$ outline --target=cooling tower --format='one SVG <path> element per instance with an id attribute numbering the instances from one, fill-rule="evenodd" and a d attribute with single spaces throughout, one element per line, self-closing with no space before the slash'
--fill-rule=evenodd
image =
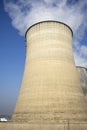
<path id="1" fill-rule="evenodd" d="M 87 95 L 87 69 L 84 67 L 77 66 L 77 69 L 81 83 L 82 89 L 85 96 Z"/>
<path id="2" fill-rule="evenodd" d="M 14 113 L 12 119 L 14 121 L 26 121 L 30 122 L 35 123 L 43 122 L 50 123 L 61 121 L 72 120 L 87 120 L 87 107 L 83 92 L 81 86 L 77 71 L 75 65 L 72 50 L 72 31 L 69 26 L 63 23 L 54 21 L 43 21 L 45 22 L 40 22 L 35 24 L 28 29 L 26 33 L 26 40 L 27 44 L 26 51 L 26 58 L 25 69 L 22 84 L 20 91 L 20 92 Z"/>

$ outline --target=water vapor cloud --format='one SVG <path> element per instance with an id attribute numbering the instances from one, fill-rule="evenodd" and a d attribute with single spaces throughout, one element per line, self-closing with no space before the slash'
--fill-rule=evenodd
<path id="1" fill-rule="evenodd" d="M 87 32 L 86 33 L 87 27 L 87 0 L 4 0 L 4 6 L 5 10 L 8 14 L 11 19 L 12 19 L 12 23 L 13 27 L 17 29 L 18 30 L 20 35 L 24 36 L 24 35 L 26 31 L 31 25 L 41 21 L 50 20 L 54 20 L 66 23 L 67 24 L 72 28 L 74 36 L 73 40 L 73 44 L 75 60 L 76 65 L 80 65 L 84 67 L 87 67 L 87 44 L 82 43 L 83 40 L 84 42 L 84 38 Z"/>

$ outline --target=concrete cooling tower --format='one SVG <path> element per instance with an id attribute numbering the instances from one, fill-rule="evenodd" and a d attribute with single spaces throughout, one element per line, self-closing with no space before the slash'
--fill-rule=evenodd
<path id="1" fill-rule="evenodd" d="M 28 29 L 26 33 L 26 40 L 27 44 L 26 53 L 26 58 L 25 69 L 21 88 L 17 103 L 16 105 L 12 119 L 14 121 L 27 121 L 31 123 L 52 123 L 61 121 L 74 120 L 87 120 L 87 103 L 84 97 L 77 71 L 75 65 L 72 50 L 72 32 L 71 28 L 67 25 L 63 23 L 54 21 L 43 21 L 45 22 L 40 22 L 35 24 Z"/>
<path id="2" fill-rule="evenodd" d="M 77 69 L 81 83 L 82 89 L 85 96 L 87 95 L 87 69 L 83 67 L 77 66 Z"/>

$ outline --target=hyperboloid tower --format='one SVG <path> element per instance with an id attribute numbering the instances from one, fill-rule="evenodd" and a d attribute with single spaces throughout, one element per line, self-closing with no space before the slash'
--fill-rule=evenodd
<path id="1" fill-rule="evenodd" d="M 27 44 L 26 55 L 26 59 L 24 75 L 20 92 L 16 106 L 14 112 L 12 119 L 14 121 L 26 121 L 34 123 L 50 123 L 62 121 L 73 120 L 87 120 L 87 104 L 85 99 L 84 96 L 78 76 L 74 61 L 72 50 L 72 32 L 71 28 L 67 25 L 63 23 L 55 21 L 43 21 L 45 22 L 40 22 L 35 24 L 28 29 L 26 33 L 26 40 Z"/>

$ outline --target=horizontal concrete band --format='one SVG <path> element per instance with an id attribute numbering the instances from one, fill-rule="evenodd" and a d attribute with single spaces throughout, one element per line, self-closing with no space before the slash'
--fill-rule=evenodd
<path id="1" fill-rule="evenodd" d="M 45 113 L 36 113 L 33 112 L 29 113 L 15 113 L 14 116 L 14 123 L 16 121 L 17 122 L 21 122 L 36 123 L 51 123 L 49 124 L 53 123 L 57 123 L 61 122 L 65 123 L 69 121 L 68 120 L 70 121 L 73 120 L 77 122 L 78 120 L 83 121 L 87 121 L 87 119 L 84 114 L 85 113 L 78 114 L 80 113 L 75 112 L 77 113 L 71 113 L 73 112 L 67 113 L 69 112 L 65 113 L 61 112 L 57 113 L 58 112 L 52 113 L 47 113 L 49 112 Z M 66 118 L 67 116 L 67 120 Z"/>
<path id="2" fill-rule="evenodd" d="M 87 130 L 87 122 L 72 123 L 65 123 L 51 124 L 33 124 L 23 123 L 17 124 L 19 123 L 14 123 L 8 122 L 10 123 L 0 123 L 0 130 Z"/>

